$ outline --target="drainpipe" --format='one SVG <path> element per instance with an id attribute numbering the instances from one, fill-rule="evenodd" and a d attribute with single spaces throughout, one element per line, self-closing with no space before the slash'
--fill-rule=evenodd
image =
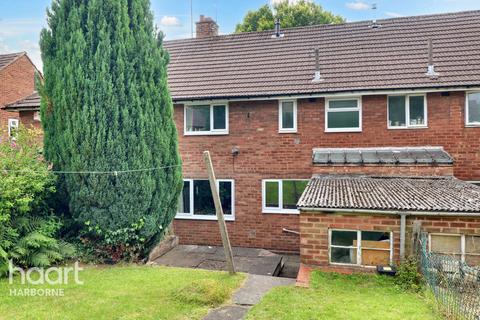
<path id="1" fill-rule="evenodd" d="M 400 213 L 400 259 L 402 263 L 405 261 L 405 254 L 406 226 L 406 218 L 407 214 L 405 213 Z"/>

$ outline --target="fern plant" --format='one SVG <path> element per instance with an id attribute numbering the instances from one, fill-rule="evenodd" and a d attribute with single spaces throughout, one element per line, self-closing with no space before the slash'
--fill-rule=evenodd
<path id="1" fill-rule="evenodd" d="M 67 257 L 73 255 L 73 247 L 63 241 L 56 239 L 61 224 L 47 204 L 46 199 L 55 192 L 55 177 L 50 171 L 41 156 L 41 151 L 37 146 L 38 132 L 34 130 L 21 130 L 15 141 L 4 141 L 0 143 L 0 277 L 8 272 L 8 261 L 12 259 L 15 265 L 25 267 L 46 267 Z"/>

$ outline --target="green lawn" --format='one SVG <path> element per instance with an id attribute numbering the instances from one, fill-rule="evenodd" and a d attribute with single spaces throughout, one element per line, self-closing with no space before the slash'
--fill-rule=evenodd
<path id="1" fill-rule="evenodd" d="M 81 285 L 70 284 L 59 286 L 29 286 L 29 288 L 64 288 L 64 297 L 10 297 L 10 288 L 26 288 L 19 284 L 9 285 L 8 281 L 0 280 L 0 319 L 180 319 L 201 319 L 209 310 L 227 301 L 235 289 L 240 286 L 246 275 L 241 274 L 231 277 L 227 273 L 198 270 L 161 267 L 133 266 L 99 268 L 90 267 L 80 272 L 80 280 L 85 283 Z M 19 283 L 19 277 L 15 280 Z"/>
<path id="2" fill-rule="evenodd" d="M 352 275 L 348 276 L 331 273 L 312 272 L 311 288 L 285 287 L 277 287 L 264 297 L 260 304 L 256 305 L 249 313 L 247 319 L 251 320 L 272 319 L 278 320 L 283 319 L 314 319 L 331 320 L 335 319 L 362 320 L 406 320 L 410 319 L 435 320 L 441 319 L 440 315 L 434 311 L 434 305 L 432 301 L 416 294 L 405 292 L 395 287 L 391 278 L 371 275 Z"/>

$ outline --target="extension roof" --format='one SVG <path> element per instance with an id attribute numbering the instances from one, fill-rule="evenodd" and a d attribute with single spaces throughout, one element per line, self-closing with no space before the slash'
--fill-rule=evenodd
<path id="1" fill-rule="evenodd" d="M 6 105 L 3 109 L 7 110 L 8 111 L 27 111 L 31 110 L 36 111 L 40 109 L 41 98 L 37 91 L 35 91 L 30 95 L 22 99 L 11 104 Z"/>
<path id="2" fill-rule="evenodd" d="M 372 28 L 372 21 L 355 22 L 336 25 L 322 25 L 283 29 L 284 37 L 272 38 L 273 31 L 243 33 L 217 36 L 208 38 L 167 41 L 165 45 L 171 56 L 168 70 L 170 91 L 175 101 L 205 99 L 268 97 L 291 95 L 303 95 L 382 90 L 444 88 L 480 86 L 480 11 L 462 12 L 378 20 L 379 28 Z M 433 63 L 439 76 L 434 79 L 426 75 L 428 62 L 428 38 L 433 40 Z M 320 70 L 323 81 L 312 83 L 315 71 L 315 48 L 319 49 Z"/>
<path id="3" fill-rule="evenodd" d="M 312 177 L 297 205 L 301 209 L 311 208 L 326 209 L 358 210 L 424 212 L 455 213 L 480 213 L 480 187 L 457 179 L 453 177 L 382 177 L 359 175 L 321 175 Z"/>

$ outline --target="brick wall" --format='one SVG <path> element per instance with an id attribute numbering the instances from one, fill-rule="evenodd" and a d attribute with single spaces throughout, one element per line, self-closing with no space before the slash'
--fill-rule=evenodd
<path id="1" fill-rule="evenodd" d="M 467 180 L 480 180 L 480 128 L 464 128 L 464 92 L 453 92 L 448 96 L 443 96 L 439 93 L 428 94 L 428 129 L 387 130 L 387 97 L 382 95 L 363 97 L 363 133 L 324 133 L 324 99 L 298 100 L 298 132 L 294 134 L 278 134 L 278 101 L 258 101 L 230 102 L 229 107 L 229 136 L 183 136 L 184 105 L 175 105 L 175 118 L 179 134 L 180 150 L 184 165 L 183 170 L 185 178 L 207 178 L 201 153 L 206 149 L 211 152 L 213 164 L 218 178 L 230 178 L 235 180 L 235 208 L 236 222 L 227 222 L 233 246 L 260 247 L 279 250 L 299 250 L 299 237 L 282 232 L 282 228 L 299 230 L 299 215 L 263 214 L 261 208 L 261 179 L 283 178 L 310 178 L 313 173 L 353 172 L 373 174 L 452 175 L 451 167 L 355 167 L 317 167 L 312 165 L 312 149 L 316 147 L 368 147 L 391 146 L 443 146 L 456 160 L 453 170 L 455 176 Z M 216 221 L 176 220 L 174 225 L 182 243 L 197 244 L 221 244 Z M 238 145 L 240 152 L 236 158 L 232 157 L 231 148 Z"/>
<path id="2" fill-rule="evenodd" d="M 15 112 L 8 112 L 1 109 L 5 105 L 15 102 L 33 93 L 35 86 L 35 68 L 29 59 L 29 58 L 24 55 L 0 71 L 0 129 L 3 134 L 8 131 L 8 119 L 11 118 L 19 119 L 19 114 Z"/>
<path id="3" fill-rule="evenodd" d="M 400 260 L 400 217 L 389 215 L 382 215 L 338 214 L 318 212 L 302 212 L 300 216 L 300 229 L 301 235 L 300 248 L 301 260 L 304 264 L 320 266 L 323 270 L 342 271 L 351 271 L 364 268 L 347 266 L 330 265 L 328 248 L 329 242 L 328 229 L 343 229 L 367 231 L 374 231 L 393 232 L 393 245 L 394 261 L 397 265 Z M 421 230 L 425 232 L 432 233 L 467 234 L 480 234 L 480 218 L 468 217 L 443 217 L 423 216 L 407 217 L 406 240 L 406 255 L 411 254 L 413 245 L 413 221 L 421 221 Z"/>

